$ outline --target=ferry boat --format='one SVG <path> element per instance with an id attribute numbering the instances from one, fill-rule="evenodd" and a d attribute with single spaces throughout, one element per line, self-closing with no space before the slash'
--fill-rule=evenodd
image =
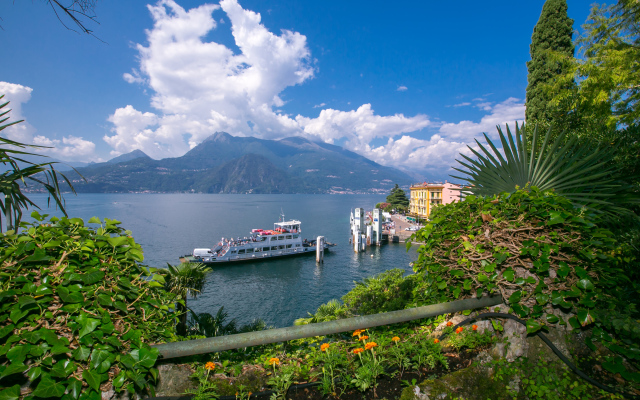
<path id="1" fill-rule="evenodd" d="M 247 238 L 223 238 L 212 248 L 195 248 L 192 254 L 179 258 L 183 262 L 193 262 L 211 264 L 254 261 L 303 255 L 315 254 L 317 245 L 316 240 L 301 239 L 301 222 L 297 220 L 285 221 L 282 214 L 282 222 L 275 222 L 273 230 L 253 229 Z M 324 242 L 324 251 L 328 251 L 334 244 Z"/>

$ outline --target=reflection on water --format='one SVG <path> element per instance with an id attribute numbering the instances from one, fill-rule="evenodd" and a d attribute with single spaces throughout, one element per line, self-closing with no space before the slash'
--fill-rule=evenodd
<path id="1" fill-rule="evenodd" d="M 329 242 L 338 244 L 325 257 L 323 265 L 316 265 L 314 256 L 217 267 L 208 275 L 205 287 L 195 300 L 189 300 L 189 307 L 198 312 L 215 312 L 221 306 L 242 324 L 261 317 L 269 324 L 279 327 L 291 325 L 294 320 L 315 311 L 320 304 L 342 296 L 354 286 L 354 282 L 392 268 L 400 268 L 410 271 L 409 263 L 418 258 L 414 247 L 407 253 L 404 244 L 391 244 L 380 247 L 369 247 L 365 253 L 355 254 L 349 244 L 349 216 L 352 208 L 370 206 L 383 201 L 385 196 L 369 195 L 224 195 L 202 194 L 81 194 L 77 196 L 67 196 L 67 210 L 70 216 L 82 218 L 86 221 L 93 216 L 120 220 L 124 228 L 131 230 L 136 241 L 143 246 L 146 264 L 153 267 L 166 267 L 166 263 L 177 264 L 179 256 L 189 253 L 196 247 L 212 247 L 222 237 L 245 237 L 252 228 L 272 228 L 282 209 L 287 219 L 299 219 L 302 223 L 302 236 L 310 239 L 323 234 Z M 34 195 L 34 199 L 43 209 L 42 213 L 61 215 L 54 210 L 46 209 L 46 195 Z"/>

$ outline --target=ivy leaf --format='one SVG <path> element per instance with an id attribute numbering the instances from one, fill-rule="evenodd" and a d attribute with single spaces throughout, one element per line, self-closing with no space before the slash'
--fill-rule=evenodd
<path id="1" fill-rule="evenodd" d="M 95 217 L 91 217 L 88 221 L 88 223 L 91 223 L 102 224 L 102 223 L 99 218 L 94 216 Z"/>
<path id="2" fill-rule="evenodd" d="M 559 320 L 559 319 L 556 315 L 552 314 L 546 314 L 546 319 L 548 323 L 552 324 L 556 324 Z"/>
<path id="3" fill-rule="evenodd" d="M 108 238 L 107 241 L 112 247 L 118 247 L 128 242 L 128 238 L 125 236 L 119 236 L 121 237 Z"/>
<path id="4" fill-rule="evenodd" d="M 15 385 L 11 387 L 6 389 L 5 389 L 0 392 L 0 400 L 18 400 L 20 396 L 20 385 Z"/>
<path id="5" fill-rule="evenodd" d="M 9 317 L 13 323 L 17 323 L 24 317 L 29 313 L 29 310 L 25 310 L 23 311 L 18 308 L 14 308 L 10 313 Z"/>
<path id="6" fill-rule="evenodd" d="M 512 282 L 513 282 L 514 278 L 514 273 L 513 269 L 509 268 L 503 272 L 503 276 L 507 281 Z"/>
<path id="7" fill-rule="evenodd" d="M 42 368 L 40 367 L 31 367 L 27 372 L 27 376 L 29 379 L 29 380 L 33 382 L 34 381 L 39 377 L 42 371 Z"/>
<path id="8" fill-rule="evenodd" d="M 76 303 L 80 303 L 84 301 L 83 295 L 79 292 L 74 292 L 70 293 L 69 289 L 63 286 L 58 286 L 56 290 L 57 294 L 63 302 L 68 303 L 74 304 Z"/>
<path id="9" fill-rule="evenodd" d="M 581 279 L 581 280 L 577 282 L 576 286 L 581 289 L 585 290 L 589 290 L 589 291 L 594 289 L 594 286 L 592 282 L 588 279 Z"/>
<path id="10" fill-rule="evenodd" d="M 563 223 L 565 222 L 565 218 L 562 217 L 561 212 L 555 211 L 550 211 L 549 216 L 550 214 L 550 218 L 547 222 L 547 225 L 553 225 Z"/>
<path id="11" fill-rule="evenodd" d="M 105 276 L 104 272 L 94 268 L 92 268 L 84 274 L 80 275 L 82 280 L 85 285 L 91 285 L 102 280 Z"/>
<path id="12" fill-rule="evenodd" d="M 82 383 L 78 380 L 74 378 L 70 378 L 68 381 L 69 383 L 67 387 L 67 389 L 72 398 L 77 399 L 80 395 L 82 392 Z"/>
<path id="13" fill-rule="evenodd" d="M 159 354 L 158 349 L 145 347 L 140 350 L 139 354 L 140 360 L 139 358 L 139 363 L 146 368 L 150 368 L 154 366 Z"/>
<path id="14" fill-rule="evenodd" d="M 569 274 L 571 270 L 570 269 L 568 265 L 564 262 L 563 261 L 559 263 L 559 267 L 556 272 L 557 272 L 558 277 L 562 278 L 566 278 Z"/>
<path id="15" fill-rule="evenodd" d="M 41 333 L 38 331 L 29 331 L 21 334 L 22 338 L 30 343 L 34 344 L 38 342 L 41 338 Z"/>
<path id="16" fill-rule="evenodd" d="M 479 273 L 477 277 L 478 282 L 483 283 L 488 281 L 490 279 L 483 273 Z"/>
<path id="17" fill-rule="evenodd" d="M 92 370 L 84 370 L 82 374 L 82 376 L 85 381 L 92 388 L 98 392 L 100 391 L 100 384 L 104 379 L 104 377 L 100 374 Z"/>
<path id="18" fill-rule="evenodd" d="M 113 383 L 114 387 L 118 388 L 122 386 L 126 380 L 125 371 L 123 370 L 114 378 Z"/>
<path id="19" fill-rule="evenodd" d="M 98 349 L 94 349 L 91 354 L 90 366 L 95 369 L 96 369 L 98 373 L 104 373 L 108 371 L 111 366 L 111 362 L 109 361 L 110 353 L 107 351 Z"/>
<path id="20" fill-rule="evenodd" d="M 72 353 L 73 358 L 78 361 L 84 361 L 88 359 L 91 352 L 90 348 L 83 346 L 79 346 L 81 347 L 76 348 Z"/>
<path id="21" fill-rule="evenodd" d="M 537 320 L 533 319 L 530 319 L 526 321 L 527 334 L 531 334 L 536 332 L 538 331 L 542 328 L 542 324 L 540 324 Z"/>
<path id="22" fill-rule="evenodd" d="M 56 381 L 45 375 L 43 376 L 35 390 L 32 394 L 35 396 L 44 398 L 51 397 L 61 397 L 65 393 L 66 389 L 64 385 Z"/>
<path id="23" fill-rule="evenodd" d="M 549 300 L 549 296 L 548 294 L 540 293 L 536 295 L 536 300 L 538 303 L 538 304 L 542 305 L 546 304 Z"/>
<path id="24" fill-rule="evenodd" d="M 11 324 L 7 325 L 7 326 L 0 328 L 0 339 L 4 338 L 6 336 L 10 333 L 12 332 L 15 327 L 15 325 Z"/>
<path id="25" fill-rule="evenodd" d="M 578 309 L 577 314 L 577 316 L 578 320 L 583 327 L 595 321 L 593 317 L 589 312 L 589 310 L 583 309 Z"/>
<path id="26" fill-rule="evenodd" d="M 442 281 L 437 284 L 437 288 L 441 290 L 447 287 L 447 283 L 446 281 Z"/>
<path id="27" fill-rule="evenodd" d="M 0 379 L 13 374 L 20 373 L 24 372 L 28 367 L 21 362 L 17 362 L 19 363 L 13 363 L 8 366 L 7 367 L 0 375 Z"/>
<path id="28" fill-rule="evenodd" d="M 586 270 L 580 267 L 575 267 L 575 271 L 579 278 L 582 279 L 587 279 L 588 277 Z"/>
<path id="29" fill-rule="evenodd" d="M 579 329 L 580 328 L 580 324 L 575 316 L 574 316 L 570 318 L 569 317 L 569 322 L 571 326 L 575 329 Z"/>
<path id="30" fill-rule="evenodd" d="M 80 330 L 77 337 L 81 338 L 86 335 L 94 331 L 99 324 L 100 324 L 100 320 L 91 318 L 84 317 L 86 318 L 77 318 L 76 320 L 80 325 Z"/>
<path id="31" fill-rule="evenodd" d="M 510 305 L 511 304 L 518 303 L 521 299 L 522 292 L 520 291 L 516 291 L 510 296 L 508 301 Z"/>

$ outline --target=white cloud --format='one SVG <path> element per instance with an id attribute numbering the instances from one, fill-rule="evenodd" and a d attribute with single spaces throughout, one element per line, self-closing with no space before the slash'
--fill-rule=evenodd
<path id="1" fill-rule="evenodd" d="M 496 125 L 512 124 L 517 120 L 520 124 L 524 118 L 524 104 L 515 98 L 510 98 L 491 109 L 491 113 L 483 117 L 480 122 L 464 121 L 457 123 L 445 123 L 440 126 L 437 134 L 432 135 L 429 140 L 422 140 L 403 134 L 399 139 L 389 138 L 387 144 L 377 147 L 365 146 L 365 150 L 360 153 L 382 164 L 414 170 L 422 170 L 442 173 L 457 164 L 456 159 L 459 153 L 469 154 L 470 152 L 466 145 L 475 145 L 472 139 L 480 137 L 484 131 L 492 138 L 497 138 Z"/>
<path id="2" fill-rule="evenodd" d="M 483 131 L 495 131 L 495 124 L 522 119 L 525 107 L 515 98 L 498 104 L 488 103 L 473 104 L 489 113 L 478 122 L 441 123 L 438 133 L 427 140 L 414 138 L 416 132 L 434 125 L 426 115 L 376 115 L 370 103 L 351 110 L 325 109 L 325 102 L 313 107 L 321 109 L 317 117 L 293 116 L 283 113 L 280 109 L 286 102 L 285 88 L 305 83 L 314 77 L 315 68 L 305 35 L 282 29 L 278 35 L 262 26 L 260 14 L 242 8 L 236 0 L 221 0 L 220 5 L 208 4 L 186 10 L 171 0 L 161 0 L 149 6 L 154 26 L 146 32 L 147 44 L 137 44 L 139 66 L 122 76 L 127 82 L 141 84 L 151 90 L 153 112 L 141 112 L 130 106 L 117 109 L 108 119 L 113 125 L 112 134 L 103 138 L 113 148 L 112 156 L 140 149 L 155 158 L 180 156 L 216 131 L 224 131 L 237 136 L 252 136 L 269 139 L 298 135 L 333 143 L 340 141 L 347 148 L 385 165 L 418 168 L 449 168 L 455 155 Z M 220 43 L 205 40 L 211 30 L 230 29 L 239 53 Z M 223 27 L 218 22 L 223 11 L 231 23 Z M 375 139 L 387 141 L 381 146 L 371 145 Z M 398 86 L 397 91 L 408 90 L 406 86 Z M 468 102 L 455 106 L 470 106 Z"/>
<path id="3" fill-rule="evenodd" d="M 22 85 L 5 82 L 0 81 L 0 95 L 5 94 L 4 98 L 1 100 L 2 104 L 9 100 L 9 105 L 2 109 L 3 112 L 10 109 L 12 111 L 4 117 L 11 117 L 5 124 L 25 119 L 22 112 L 22 104 L 26 103 L 30 100 L 33 89 Z M 36 129 L 26 121 L 6 128 L 2 132 L 3 135 L 12 140 L 24 143 L 31 143 Z"/>
<path id="4" fill-rule="evenodd" d="M 462 103 L 456 104 L 451 107 L 457 108 L 458 107 L 462 107 L 471 105 L 472 104 L 468 102 L 464 102 Z"/>
<path id="5" fill-rule="evenodd" d="M 405 91 L 409 89 L 406 86 L 402 85 L 398 87 L 397 90 L 398 91 Z"/>
<path id="6" fill-rule="evenodd" d="M 69 135 L 61 140 L 48 138 L 42 135 L 36 135 L 36 128 L 30 124 L 27 120 L 7 128 L 2 131 L 3 135 L 12 140 L 23 143 L 49 147 L 49 149 L 26 149 L 26 151 L 38 153 L 53 157 L 65 161 L 86 161 L 91 159 L 95 160 L 95 144 L 82 138 Z M 2 102 L 10 101 L 10 104 L 3 109 L 3 111 L 12 110 L 8 115 L 10 118 L 6 123 L 25 119 L 22 110 L 22 105 L 26 103 L 30 100 L 33 89 L 22 85 L 5 82 L 0 82 L 0 94 L 5 94 Z"/>

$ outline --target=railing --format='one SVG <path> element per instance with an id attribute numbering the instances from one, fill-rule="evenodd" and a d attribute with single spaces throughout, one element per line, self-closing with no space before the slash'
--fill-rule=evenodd
<path id="1" fill-rule="evenodd" d="M 503 302 L 501 296 L 486 296 L 481 298 L 458 300 L 450 302 L 402 310 L 306 325 L 296 326 L 210 338 L 154 345 L 159 351 L 162 358 L 167 359 L 216 352 L 233 349 L 267 344 L 317 336 L 321 336 L 355 330 L 399 323 L 451 313 L 497 305 Z"/>

